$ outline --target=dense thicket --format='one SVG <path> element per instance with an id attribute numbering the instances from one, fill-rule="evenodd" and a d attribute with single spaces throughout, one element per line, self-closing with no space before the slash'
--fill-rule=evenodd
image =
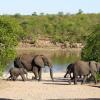
<path id="1" fill-rule="evenodd" d="M 21 26 L 23 27 L 24 31 L 28 33 L 26 37 L 34 40 L 34 36 L 35 38 L 38 34 L 43 35 L 50 36 L 53 40 L 54 41 L 63 42 L 67 41 L 72 42 L 84 42 L 86 38 L 91 32 L 91 30 L 89 30 L 92 26 L 97 24 L 100 23 L 100 14 L 88 14 L 78 13 L 73 15 L 67 14 L 65 15 L 61 12 L 60 12 L 56 15 L 44 15 L 42 12 L 41 15 L 37 15 L 35 11 L 32 15 L 28 16 L 23 16 L 19 14 L 14 15 L 13 17 L 14 17 L 19 21 Z"/>
<path id="2" fill-rule="evenodd" d="M 88 61 L 92 60 L 99 61 L 100 63 L 100 24 L 98 24 L 94 26 L 93 29 L 90 29 L 94 31 L 88 36 L 85 47 L 82 49 L 82 51 L 81 55 L 83 60 L 87 60 Z"/>
<path id="3" fill-rule="evenodd" d="M 13 18 L 12 18 L 5 16 L 1 16 L 0 19 L 0 74 L 1 74 L 3 70 L 9 61 L 15 56 L 15 52 L 14 49 L 18 42 L 18 39 L 19 41 L 22 36 L 23 38 L 23 31 L 22 27 L 20 27 L 19 23 Z"/>

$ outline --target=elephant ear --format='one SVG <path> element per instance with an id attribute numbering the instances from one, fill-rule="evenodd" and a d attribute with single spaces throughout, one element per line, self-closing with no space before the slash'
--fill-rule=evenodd
<path id="1" fill-rule="evenodd" d="M 24 69 L 25 68 L 29 71 L 33 70 L 32 69 L 32 65 L 31 64 L 34 56 L 29 54 L 25 54 L 21 55 L 21 61 L 22 61 L 24 65 Z"/>
<path id="2" fill-rule="evenodd" d="M 40 57 L 39 55 L 34 58 L 34 63 L 38 66 L 42 68 L 45 67 L 44 62 L 41 56 Z"/>
<path id="3" fill-rule="evenodd" d="M 40 55 L 42 58 L 45 66 L 52 67 L 52 65 L 51 60 L 46 57 L 47 56 L 41 55 Z"/>

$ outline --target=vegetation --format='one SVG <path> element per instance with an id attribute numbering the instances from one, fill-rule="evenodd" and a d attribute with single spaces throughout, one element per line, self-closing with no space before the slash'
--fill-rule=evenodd
<path id="1" fill-rule="evenodd" d="M 15 52 L 14 49 L 18 42 L 18 39 L 19 41 L 22 36 L 23 36 L 22 32 L 23 34 L 23 29 L 22 29 L 17 21 L 13 18 L 11 18 L 7 16 L 1 16 L 0 19 L 0 74 L 1 74 L 5 67 L 5 64 L 6 66 L 8 62 L 15 56 Z"/>
<path id="2" fill-rule="evenodd" d="M 100 62 L 100 24 L 98 24 L 93 27 L 93 31 L 89 36 L 87 39 L 86 44 L 84 48 L 82 50 L 81 56 L 83 60 L 89 61 L 93 60 L 99 62 Z M 100 80 L 100 75 L 98 72 L 96 75 L 96 79 L 99 80 Z"/>
<path id="3" fill-rule="evenodd" d="M 92 60 L 99 61 L 100 63 L 100 24 L 97 24 L 97 25 L 92 28 L 94 29 L 90 29 L 94 31 L 89 35 L 89 37 L 87 39 L 86 44 L 82 51 L 81 55 L 83 60 L 90 60 L 88 61 Z"/>
<path id="4" fill-rule="evenodd" d="M 23 28 L 24 32 L 28 33 L 26 34 L 28 35 L 24 38 L 28 39 L 35 40 L 35 36 L 36 37 L 39 35 L 47 36 L 48 38 L 48 36 L 52 38 L 53 42 L 59 42 L 64 43 L 62 42 L 68 41 L 72 43 L 75 42 L 80 42 L 84 43 L 84 40 L 85 42 L 87 36 L 91 33 L 91 30 L 89 30 L 91 27 L 99 23 L 100 21 L 100 14 L 84 14 L 80 9 L 79 12 L 76 14 L 70 15 L 72 14 L 63 14 L 63 12 L 59 12 L 58 14 L 54 15 L 48 15 L 50 14 L 44 15 L 42 12 L 39 16 L 35 11 L 32 15 L 25 15 L 15 14 L 14 16 L 10 16 L 15 18 L 16 18 L 16 19 L 20 24 Z"/>
<path id="5" fill-rule="evenodd" d="M 100 83 L 100 73 L 97 73 L 96 76 L 97 81 L 99 81 Z"/>
<path id="6" fill-rule="evenodd" d="M 2 72 L 4 68 L 4 66 L 16 55 L 14 49 L 15 47 L 18 43 L 18 41 L 26 40 L 26 39 L 30 40 L 35 41 L 38 36 L 44 36 L 51 37 L 53 42 L 55 43 L 56 42 L 65 43 L 67 40 L 69 43 L 78 42 L 85 43 L 86 39 L 87 40 L 86 45 L 82 52 L 82 58 L 86 60 L 93 60 L 100 61 L 100 43 L 99 39 L 100 35 L 100 28 L 98 24 L 100 23 L 100 14 L 84 14 L 81 9 L 80 11 L 76 14 L 65 14 L 62 12 L 57 13 L 59 14 L 52 15 L 54 14 L 48 15 L 50 14 L 44 15 L 46 14 L 42 13 L 39 15 L 35 12 L 34 11 L 32 15 L 22 15 L 18 13 L 14 15 L 4 15 L 0 16 L 0 71 Z M 95 25 L 98 25 L 94 28 L 91 28 Z"/>

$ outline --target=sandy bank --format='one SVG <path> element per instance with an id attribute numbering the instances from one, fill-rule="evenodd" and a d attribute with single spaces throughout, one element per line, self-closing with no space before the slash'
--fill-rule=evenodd
<path id="1" fill-rule="evenodd" d="M 19 81 L 14 82 L 12 81 L 7 81 L 3 80 L 3 82 L 1 79 L 2 84 L 0 84 L 0 87 L 4 87 L 2 88 L 0 88 L 0 98 L 8 98 L 13 99 L 30 100 L 52 100 L 50 99 L 54 100 L 54 99 L 58 100 L 58 99 L 62 100 L 62 99 L 66 100 L 66 99 L 68 100 L 72 98 L 83 98 L 87 100 L 89 100 L 89 98 L 97 98 L 99 100 L 100 98 L 100 84 L 94 85 L 95 84 L 88 85 L 90 84 L 86 85 L 80 85 L 80 83 L 77 84 L 79 85 L 68 85 L 68 84 L 67 80 L 63 78 L 64 73 L 59 73 L 61 72 L 54 74 L 55 80 L 53 83 L 50 78 L 49 73 L 43 73 L 42 77 L 43 81 L 39 82 L 37 81 L 31 80 L 31 78 L 33 74 L 29 74 L 29 80 L 25 82 Z"/>

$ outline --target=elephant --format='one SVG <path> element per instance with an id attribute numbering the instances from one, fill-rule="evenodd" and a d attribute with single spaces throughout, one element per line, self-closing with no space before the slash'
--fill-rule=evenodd
<path id="1" fill-rule="evenodd" d="M 27 54 L 22 56 L 21 56 L 19 60 L 19 62 L 17 61 L 16 60 L 16 59 L 13 61 L 17 63 L 16 66 L 14 63 L 15 68 L 18 63 L 19 66 L 19 67 L 22 66 L 23 67 L 28 71 L 32 71 L 34 73 L 35 77 L 36 80 L 37 78 L 40 82 L 42 74 L 42 68 L 45 68 L 43 67 L 48 66 L 50 70 L 50 75 L 53 82 L 53 74 L 52 65 L 50 61 L 46 56 L 42 55 L 36 55 L 32 56 Z M 22 63 L 19 63 L 20 61 Z"/>
<path id="2" fill-rule="evenodd" d="M 66 75 L 65 73 L 64 78 L 66 78 L 67 74 L 69 74 L 71 79 L 73 78 L 71 75 L 72 72 L 73 74 L 74 67 L 74 63 L 71 63 L 71 65 L 70 63 L 66 69 Z"/>
<path id="3" fill-rule="evenodd" d="M 9 80 L 9 79 L 15 81 L 19 75 L 20 75 L 23 81 L 25 81 L 26 80 L 27 76 L 27 72 L 25 68 L 16 68 L 14 67 L 9 70 L 10 76 L 6 79 Z M 26 74 L 26 78 L 25 78 L 24 74 Z"/>
<path id="4" fill-rule="evenodd" d="M 88 62 L 80 60 L 81 61 L 77 61 L 74 63 L 74 67 L 73 74 L 74 84 L 77 84 L 77 77 L 80 76 L 84 76 L 81 84 L 84 84 L 86 80 L 87 79 L 89 74 L 91 74 L 91 75 L 94 79 L 96 85 L 97 82 L 96 77 L 96 73 L 98 70 L 97 71 L 97 66 L 95 61 L 90 61 Z M 71 80 L 68 82 L 71 83 Z"/>

